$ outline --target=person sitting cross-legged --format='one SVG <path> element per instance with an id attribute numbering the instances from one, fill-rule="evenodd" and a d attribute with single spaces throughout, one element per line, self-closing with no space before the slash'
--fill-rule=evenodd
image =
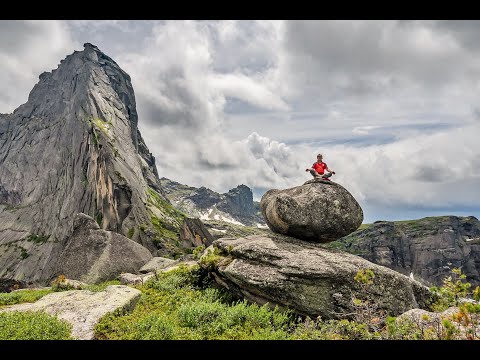
<path id="1" fill-rule="evenodd" d="M 312 176 L 316 179 L 319 178 L 325 180 L 329 180 L 331 179 L 327 179 L 332 176 L 335 172 L 328 168 L 327 164 L 322 161 L 323 157 L 323 155 L 318 153 L 317 157 L 317 161 L 313 164 L 311 168 L 307 168 L 305 171 L 310 172 Z M 329 172 L 325 174 L 325 170 Z"/>

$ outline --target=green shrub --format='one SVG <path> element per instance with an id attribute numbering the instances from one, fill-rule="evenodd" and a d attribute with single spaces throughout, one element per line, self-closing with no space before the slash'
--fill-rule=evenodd
<path id="1" fill-rule="evenodd" d="M 66 340 L 71 339 L 71 325 L 64 321 L 59 320 L 55 317 L 42 312 L 4 312 L 0 314 L 0 340 Z"/>
<path id="2" fill-rule="evenodd" d="M 95 334 L 97 339 L 257 339 L 261 338 L 278 339 L 284 339 L 288 338 L 287 330 L 290 326 L 291 312 L 281 312 L 276 309 L 271 309 L 267 306 L 251 305 L 244 301 L 234 301 L 233 297 L 225 290 L 212 287 L 212 283 L 208 279 L 204 270 L 197 266 L 190 268 L 182 266 L 178 269 L 158 274 L 158 278 L 154 279 L 143 286 L 139 287 L 143 294 L 132 314 L 110 314 L 101 319 L 95 328 Z"/>
<path id="3" fill-rule="evenodd" d="M 471 286 L 471 284 L 465 281 L 466 275 L 461 273 L 461 270 L 455 267 L 452 271 L 452 275 L 447 277 L 448 278 L 443 279 L 443 286 L 439 287 L 431 287 L 432 294 L 435 299 L 431 306 L 433 311 L 440 312 L 445 310 L 452 306 L 458 306 L 460 298 L 464 298 L 469 294 L 468 290 Z"/>
<path id="4" fill-rule="evenodd" d="M 46 242 L 50 237 L 50 235 L 43 235 L 31 234 L 26 237 L 26 239 L 27 241 L 36 243 L 37 244 L 42 244 Z"/>
<path id="5" fill-rule="evenodd" d="M 201 244 L 203 245 L 198 246 L 194 249 L 192 253 L 194 258 L 195 259 L 199 259 L 205 249 L 205 245 Z"/>
<path id="6" fill-rule="evenodd" d="M 361 303 L 354 308 L 356 313 L 353 320 L 328 320 L 304 318 L 296 318 L 291 310 L 272 309 L 267 304 L 262 306 L 251 304 L 244 300 L 240 301 L 225 289 L 216 287 L 208 275 L 208 271 L 196 266 L 192 267 L 180 266 L 178 269 L 163 273 L 138 288 L 142 291 L 142 295 L 135 309 L 130 313 L 118 312 L 104 316 L 95 327 L 95 336 L 99 339 L 286 339 L 354 339 L 358 340 L 377 339 L 436 339 L 477 338 L 473 325 L 478 326 L 480 314 L 480 304 L 459 304 L 460 310 L 453 319 L 446 319 L 441 322 L 438 329 L 416 323 L 410 320 L 399 322 L 394 317 L 382 318 L 383 314 L 371 302 L 368 296 L 363 300 L 355 299 Z M 359 287 L 368 292 L 376 276 L 369 268 L 357 272 L 356 281 Z M 446 287 L 452 291 L 463 294 L 466 287 L 462 284 L 452 288 L 453 280 L 446 280 Z M 373 327 L 371 320 L 381 319 Z M 477 287 L 473 293 L 478 297 L 480 292 Z M 213 251 L 209 256 L 221 257 Z M 458 325 L 465 327 L 462 333 L 458 329 Z M 438 290 L 443 293 L 447 290 Z"/>

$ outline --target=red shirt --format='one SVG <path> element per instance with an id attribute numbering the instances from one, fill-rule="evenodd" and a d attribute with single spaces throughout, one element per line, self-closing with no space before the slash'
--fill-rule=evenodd
<path id="1" fill-rule="evenodd" d="M 324 170 L 327 169 L 328 171 L 328 167 L 326 163 L 322 162 L 321 163 L 315 162 L 312 166 L 312 167 L 318 174 L 322 175 L 324 174 Z"/>

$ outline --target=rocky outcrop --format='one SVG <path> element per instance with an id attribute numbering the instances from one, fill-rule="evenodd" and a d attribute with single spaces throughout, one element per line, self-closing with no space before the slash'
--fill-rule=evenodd
<path id="1" fill-rule="evenodd" d="M 427 311 L 420 309 L 412 309 L 397 317 L 395 321 L 397 325 L 405 327 L 413 327 L 414 331 L 429 339 L 474 340 L 478 340 L 480 332 L 479 315 L 474 312 L 468 313 L 458 307 L 451 307 L 441 313 Z M 448 321 L 449 327 L 445 326 L 445 321 Z"/>
<path id="2" fill-rule="evenodd" d="M 139 274 L 123 273 L 121 274 L 120 275 L 120 281 L 122 285 L 141 285 L 145 284 L 148 280 L 156 276 L 155 275 L 154 273 Z"/>
<path id="3" fill-rule="evenodd" d="M 130 311 L 135 306 L 141 295 L 139 290 L 127 286 L 119 285 L 112 285 L 100 292 L 93 292 L 86 290 L 74 290 L 51 293 L 43 297 L 35 303 L 25 303 L 10 306 L 0 309 L 0 312 L 15 311 L 43 311 L 66 321 L 72 325 L 72 337 L 79 340 L 90 340 L 94 339 L 94 326 L 103 316 L 117 310 Z"/>
<path id="4" fill-rule="evenodd" d="M 0 279 L 0 293 L 7 293 L 13 291 L 17 289 L 20 289 L 25 287 L 25 283 L 23 282 L 10 279 Z"/>
<path id="5" fill-rule="evenodd" d="M 260 304 L 268 303 L 272 306 L 277 305 L 294 309 L 297 313 L 314 317 L 320 316 L 325 319 L 334 319 L 349 318 L 354 310 L 352 296 L 361 299 L 372 298 L 376 306 L 394 317 L 412 308 L 424 308 L 430 296 L 429 290 L 418 282 L 387 268 L 373 264 L 360 257 L 335 250 L 327 250 L 320 244 L 309 243 L 278 234 L 267 236 L 256 235 L 237 239 L 219 239 L 214 241 L 213 246 L 218 248 L 220 253 L 214 263 L 215 268 L 212 273 L 218 283 L 238 296 Z M 372 269 L 375 275 L 372 285 L 367 289 L 354 279 L 358 270 Z M 211 266 L 207 260 L 208 256 L 204 254 L 199 262 L 205 267 Z"/>
<path id="6" fill-rule="evenodd" d="M 174 264 L 178 262 L 177 260 L 167 259 L 169 258 L 157 257 L 153 257 L 150 261 L 145 264 L 142 268 L 140 268 L 139 272 L 144 274 L 147 273 L 153 272 L 154 273 L 161 269 L 165 268 Z"/>
<path id="7" fill-rule="evenodd" d="M 247 186 L 242 184 L 231 190 L 224 194 L 224 199 L 217 204 L 217 208 L 220 210 L 231 214 L 232 216 L 240 218 L 245 218 L 250 216 L 255 213 L 252 190 Z"/>
<path id="8" fill-rule="evenodd" d="M 451 307 L 446 310 L 442 312 L 431 312 L 426 310 L 420 309 L 412 309 L 398 316 L 396 320 L 397 324 L 409 322 L 414 324 L 425 329 L 430 328 L 436 331 L 442 329 L 442 323 L 444 319 L 452 320 L 452 317 L 459 312 L 458 307 Z"/>
<path id="9" fill-rule="evenodd" d="M 363 212 L 360 206 L 353 196 L 341 185 L 330 181 L 318 180 L 310 180 L 303 185 L 288 189 L 280 190 L 273 189 L 266 192 L 261 199 L 260 206 L 267 224 L 272 231 L 307 241 L 322 243 L 331 242 L 349 234 L 358 229 L 363 220 Z"/>
<path id="10" fill-rule="evenodd" d="M 261 215 L 258 202 L 253 201 L 253 194 L 251 189 L 247 186 L 242 184 L 224 194 L 220 194 L 205 187 L 197 188 L 181 184 L 166 178 L 161 178 L 160 182 L 168 199 L 178 208 L 186 213 L 190 216 L 200 218 L 204 221 L 221 220 L 232 223 L 242 224 L 248 226 L 264 225 L 264 220 Z"/>
<path id="11" fill-rule="evenodd" d="M 17 108 L 13 113 L 0 117 L 0 278 L 22 280 L 28 282 L 42 282 L 51 277 L 56 261 L 72 231 L 72 225 L 75 214 L 82 212 L 94 218 L 102 229 L 118 232 L 141 244 L 154 253 L 159 245 L 177 240 L 164 236 L 161 226 L 178 229 L 184 216 L 174 211 L 163 193 L 153 157 L 139 133 L 135 97 L 130 77 L 110 58 L 93 45 L 86 42 L 84 51 L 77 51 L 63 59 L 57 69 L 41 74 L 26 103 Z M 175 253 L 172 249 L 165 247 L 165 252 Z"/>
<path id="12" fill-rule="evenodd" d="M 118 233 L 102 230 L 96 222 L 90 217 L 84 214 L 78 214 L 75 219 L 74 226 L 74 231 L 60 256 L 55 275 L 63 275 L 70 279 L 74 279 L 89 283 L 97 283 L 115 278 L 123 272 L 131 273 L 136 272 L 152 258 L 151 253 L 139 244 Z"/>
<path id="13" fill-rule="evenodd" d="M 182 246 L 186 248 L 193 248 L 204 245 L 203 246 L 207 247 L 211 245 L 214 239 L 200 219 L 194 219 L 186 218 L 183 223 L 180 229 L 180 241 L 182 242 Z"/>
<path id="14" fill-rule="evenodd" d="M 460 268 L 467 277 L 466 280 L 474 286 L 480 285 L 480 221 L 474 217 L 439 216 L 415 220 L 391 222 L 387 221 L 379 221 L 349 235 L 332 244 L 337 248 L 356 254 L 374 263 L 385 266 L 414 278 L 430 286 L 441 286 L 444 278 L 450 276 L 452 268 Z"/>

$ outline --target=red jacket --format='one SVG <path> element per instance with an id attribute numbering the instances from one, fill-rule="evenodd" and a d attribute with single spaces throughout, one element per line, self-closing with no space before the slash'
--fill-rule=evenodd
<path id="1" fill-rule="evenodd" d="M 312 167 L 318 174 L 323 175 L 325 171 L 325 169 L 329 171 L 328 167 L 326 163 L 322 162 L 321 163 L 315 162 L 312 166 Z"/>

